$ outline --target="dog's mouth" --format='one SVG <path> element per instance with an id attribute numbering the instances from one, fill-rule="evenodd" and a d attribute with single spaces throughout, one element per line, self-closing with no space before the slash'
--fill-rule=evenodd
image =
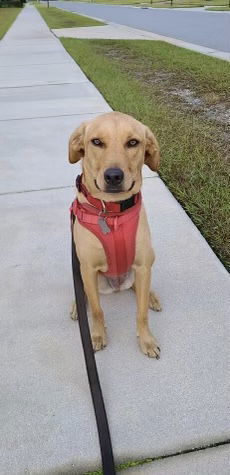
<path id="1" fill-rule="evenodd" d="M 124 190 L 122 187 L 122 185 L 111 186 L 106 186 L 106 187 L 103 191 L 98 185 L 96 179 L 94 181 L 96 188 L 102 192 L 110 194 L 111 193 L 126 193 L 132 190 L 135 184 L 135 181 L 133 181 L 129 189 L 128 190 Z"/>

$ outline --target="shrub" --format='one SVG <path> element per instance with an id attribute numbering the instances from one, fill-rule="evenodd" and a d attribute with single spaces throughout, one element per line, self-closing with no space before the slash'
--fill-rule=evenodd
<path id="1" fill-rule="evenodd" d="M 24 4 L 26 0 L 0 0 L 0 8 L 4 8 L 5 6 L 5 8 L 14 7 L 23 7 L 23 3 Z"/>

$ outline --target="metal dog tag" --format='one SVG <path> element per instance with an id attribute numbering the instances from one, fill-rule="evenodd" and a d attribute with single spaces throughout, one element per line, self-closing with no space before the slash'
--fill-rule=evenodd
<path id="1" fill-rule="evenodd" d="M 98 222 L 99 225 L 103 234 L 107 234 L 111 232 L 111 231 L 108 225 L 107 224 L 105 219 L 101 217 L 99 217 Z"/>

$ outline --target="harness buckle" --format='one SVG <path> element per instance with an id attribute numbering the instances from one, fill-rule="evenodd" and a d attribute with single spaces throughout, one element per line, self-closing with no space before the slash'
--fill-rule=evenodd
<path id="1" fill-rule="evenodd" d="M 100 216 L 101 214 L 102 213 L 106 213 L 107 212 L 106 209 L 106 205 L 104 201 L 103 200 L 99 200 L 101 201 L 102 209 L 99 214 Z"/>

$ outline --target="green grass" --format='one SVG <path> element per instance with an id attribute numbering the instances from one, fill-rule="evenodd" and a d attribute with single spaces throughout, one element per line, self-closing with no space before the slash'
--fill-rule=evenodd
<path id="1" fill-rule="evenodd" d="M 205 7 L 213 5 L 219 5 L 223 6 L 228 5 L 228 0 L 173 0 L 173 6 L 176 7 Z M 168 6 L 166 7 L 170 6 L 171 2 L 168 0 L 167 0 L 163 3 Z"/>
<path id="2" fill-rule="evenodd" d="M 162 458 L 160 457 L 157 457 L 153 458 L 143 459 L 136 461 L 132 461 L 124 463 L 122 463 L 117 466 L 116 467 L 116 471 L 119 472 L 126 470 L 130 468 L 136 468 L 142 466 L 142 465 L 146 467 L 150 463 L 158 460 Z M 87 472 L 83 475 L 103 475 L 103 473 L 101 470 L 98 470 L 94 471 Z M 129 473 L 128 471 L 127 474 Z"/>
<path id="3" fill-rule="evenodd" d="M 196 7 L 203 7 L 203 5 L 199 3 L 197 4 L 192 5 L 176 4 L 171 5 L 170 2 L 166 2 L 162 4 L 160 4 L 152 5 L 152 8 L 170 8 L 168 9 L 182 8 L 186 9 L 187 8 L 191 8 L 191 6 Z"/>
<path id="4" fill-rule="evenodd" d="M 47 24 L 51 29 L 67 28 L 76 27 L 99 26 L 104 25 L 104 23 L 83 16 L 68 12 L 62 10 L 54 7 L 49 7 L 49 8 L 40 5 L 36 7 L 40 13 Z"/>
<path id="5" fill-rule="evenodd" d="M 159 2 L 159 0 L 154 0 L 153 4 L 151 5 L 154 9 L 155 7 L 160 8 L 182 8 L 201 7 L 205 7 L 213 5 L 227 5 L 228 0 L 173 0 L 172 7 L 170 0 L 163 0 L 163 3 Z M 155 1 L 157 2 L 155 5 Z"/>
<path id="6" fill-rule="evenodd" d="M 151 0 L 137 0 L 93 0 L 93 3 L 98 3 L 118 5 L 130 5 L 151 6 L 159 8 L 170 8 L 171 4 L 170 0 Z M 200 7 L 212 5 L 219 5 L 228 6 L 228 0 L 173 0 L 173 8 L 178 7 L 184 8 L 189 7 Z M 90 0 L 76 0 L 75 1 L 87 2 Z"/>
<path id="7" fill-rule="evenodd" d="M 162 457 L 158 457 L 154 458 L 142 459 L 138 461 L 132 461 L 124 463 L 122 463 L 117 466 L 116 467 L 116 472 L 120 472 L 126 470 L 130 468 L 139 467 L 143 465 L 146 467 L 147 464 L 159 459 Z M 103 472 L 100 470 L 97 470 L 93 471 L 87 472 L 83 475 L 103 475 Z"/>
<path id="8" fill-rule="evenodd" d="M 21 8 L 0 8 L 0 39 L 3 37 L 11 25 L 14 21 L 21 10 Z"/>
<path id="9" fill-rule="evenodd" d="M 224 7 L 218 7 L 206 8 L 207 11 L 230 11 L 230 7 L 226 7 L 228 6 Z"/>
<path id="10" fill-rule="evenodd" d="M 138 0 L 93 0 L 93 3 L 111 4 L 114 5 L 139 5 L 143 4 L 145 5 L 149 5 L 151 4 L 151 0 L 143 0 L 144 1 Z M 75 1 L 79 1 L 82 3 L 89 3 L 89 0 L 72 0 Z M 152 0 L 154 2 L 159 2 L 159 0 Z"/>
<path id="11" fill-rule="evenodd" d="M 209 57 L 161 42 L 62 39 L 63 45 L 103 95 L 113 109 L 132 115 L 149 126 L 155 133 L 160 143 L 162 154 L 160 174 L 166 184 L 190 216 L 226 267 L 230 264 L 229 247 L 230 220 L 229 183 L 229 131 L 225 125 L 209 120 L 179 98 L 168 92 L 175 89 L 179 91 L 191 88 L 196 97 L 201 97 L 205 108 L 222 106 L 229 100 L 230 90 L 229 76 L 230 72 L 230 63 Z"/>
<path id="12" fill-rule="evenodd" d="M 173 5 L 179 7 L 179 6 L 188 7 L 196 7 L 198 6 L 203 7 L 207 7 L 213 5 L 219 5 L 224 6 L 228 4 L 228 0 L 186 0 L 173 0 Z M 170 3 L 171 2 L 166 0 L 166 3 Z"/>

